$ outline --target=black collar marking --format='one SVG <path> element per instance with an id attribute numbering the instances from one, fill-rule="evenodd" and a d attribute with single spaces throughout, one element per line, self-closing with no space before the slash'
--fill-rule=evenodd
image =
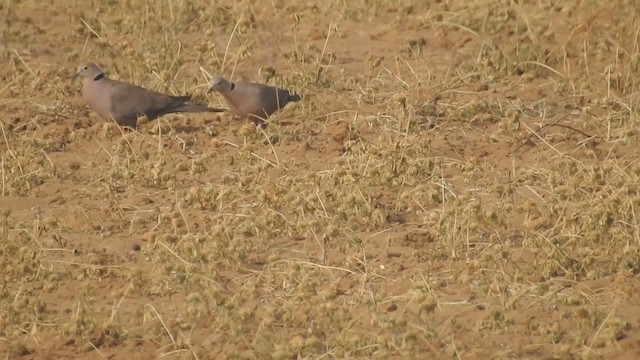
<path id="1" fill-rule="evenodd" d="M 92 80 L 97 81 L 101 79 L 104 78 L 104 73 L 101 73 L 99 74 Z"/>
<path id="2" fill-rule="evenodd" d="M 233 83 L 231 83 L 230 91 L 233 91 L 235 87 L 235 84 Z"/>

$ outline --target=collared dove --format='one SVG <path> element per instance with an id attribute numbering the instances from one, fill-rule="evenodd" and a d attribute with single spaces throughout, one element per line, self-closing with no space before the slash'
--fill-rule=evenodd
<path id="1" fill-rule="evenodd" d="M 231 111 L 241 118 L 247 118 L 261 125 L 268 117 L 278 110 L 283 108 L 287 103 L 302 100 L 299 95 L 290 94 L 288 90 L 278 88 L 263 84 L 241 81 L 235 83 L 231 82 L 220 76 L 213 76 L 209 84 L 208 92 L 212 92 L 216 91 L 223 95 Z"/>
<path id="2" fill-rule="evenodd" d="M 112 119 L 121 126 L 136 127 L 138 117 L 144 116 L 151 120 L 168 113 L 191 112 L 223 112 L 225 109 L 211 108 L 203 105 L 189 104 L 190 96 L 171 96 L 148 90 L 132 84 L 109 79 L 97 65 L 89 62 L 84 62 L 79 65 L 73 79 L 79 76 L 84 78 L 82 93 L 84 101 L 102 118 L 108 121 Z"/>

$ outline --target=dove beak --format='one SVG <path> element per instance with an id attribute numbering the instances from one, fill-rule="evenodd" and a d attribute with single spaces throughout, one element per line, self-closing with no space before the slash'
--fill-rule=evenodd
<path id="1" fill-rule="evenodd" d="M 207 92 L 208 93 L 214 92 L 213 91 L 213 87 L 208 87 Z"/>
<path id="2" fill-rule="evenodd" d="M 72 80 L 74 80 L 79 76 L 79 72 L 77 72 L 73 75 Z"/>

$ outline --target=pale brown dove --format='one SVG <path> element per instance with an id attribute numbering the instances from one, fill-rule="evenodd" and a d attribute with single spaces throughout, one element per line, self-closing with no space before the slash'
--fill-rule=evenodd
<path id="1" fill-rule="evenodd" d="M 218 91 L 224 97 L 231 111 L 241 118 L 247 118 L 259 124 L 261 124 L 271 115 L 278 110 L 283 108 L 287 103 L 302 100 L 299 95 L 292 94 L 287 90 L 278 88 L 264 84 L 241 81 L 237 82 L 231 82 L 220 76 L 215 76 L 210 80 L 208 92 Z"/>
<path id="2" fill-rule="evenodd" d="M 189 104 L 190 96 L 172 96 L 148 90 L 135 85 L 115 80 L 109 79 L 96 64 L 86 62 L 79 65 L 73 79 L 79 76 L 84 78 L 82 93 L 84 101 L 102 118 L 108 121 L 113 120 L 120 125 L 135 128 L 137 124 L 137 117 L 144 116 L 152 120 L 165 114 L 184 112 L 223 112 L 225 109 L 211 108 L 203 105 Z"/>

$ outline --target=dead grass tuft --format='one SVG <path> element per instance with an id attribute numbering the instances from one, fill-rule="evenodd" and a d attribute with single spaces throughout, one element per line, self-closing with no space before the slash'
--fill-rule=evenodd
<path id="1" fill-rule="evenodd" d="M 47 5 L 13 1 L 0 5 L 0 55 L 7 65 L 0 69 L 0 237 L 0 349 L 9 356 L 92 357 L 335 359 L 440 358 L 637 358 L 637 277 L 640 272 L 640 234 L 636 208 L 640 203 L 636 106 L 639 59 L 638 24 L 628 13 L 634 6 L 601 1 L 566 3 L 547 2 L 370 0 L 289 2 L 199 1 L 81 3 L 57 0 Z M 138 129 L 130 132 L 96 118 L 79 98 L 80 84 L 69 80 L 78 61 L 96 60 L 111 76 L 171 94 L 186 94 L 217 107 L 219 98 L 204 93 L 210 74 L 263 81 L 290 89 L 304 98 L 270 118 L 266 129 L 234 119 L 228 114 L 169 115 L 152 122 L 141 120 Z"/>

